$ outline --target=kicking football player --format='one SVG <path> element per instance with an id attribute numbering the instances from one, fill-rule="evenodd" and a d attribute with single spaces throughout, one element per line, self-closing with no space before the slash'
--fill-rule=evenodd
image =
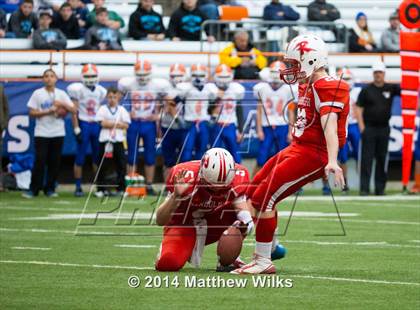
<path id="1" fill-rule="evenodd" d="M 219 147 L 224 146 L 232 155 L 236 163 L 241 163 L 241 158 L 239 152 L 239 143 L 242 139 L 243 119 L 242 107 L 240 101 L 244 98 L 245 92 L 245 88 L 240 84 L 236 82 L 233 82 L 233 73 L 230 67 L 223 64 L 216 66 L 214 78 L 215 84 L 209 85 L 215 100 L 211 107 L 211 114 L 214 122 L 211 143 L 215 147 Z"/>
<path id="2" fill-rule="evenodd" d="M 67 92 L 77 108 L 77 114 L 73 115 L 72 121 L 77 143 L 77 152 L 74 165 L 74 175 L 76 188 L 74 194 L 77 198 L 83 196 L 81 184 L 82 176 L 82 170 L 89 144 L 91 148 L 93 170 L 96 172 L 99 159 L 99 140 L 100 126 L 95 120 L 97 112 L 107 93 L 106 89 L 99 84 L 98 71 L 94 64 L 87 64 L 82 67 L 81 77 L 82 83 L 72 83 L 67 88 Z"/>
<path id="3" fill-rule="evenodd" d="M 169 86 L 166 87 L 166 95 L 164 99 L 160 123 L 162 137 L 161 142 L 162 153 L 164 160 L 164 178 L 166 179 L 170 168 L 182 161 L 181 156 L 184 147 L 186 132 L 183 114 L 183 103 L 181 100 L 180 93 L 182 93 L 185 87 L 180 86 L 184 84 L 186 77 L 186 67 L 182 64 L 176 63 L 171 65 L 169 73 Z"/>
<path id="4" fill-rule="evenodd" d="M 259 212 L 256 224 L 256 246 L 253 262 L 231 272 L 237 274 L 268 274 L 277 272 L 270 258 L 273 236 L 277 227 L 277 215 L 275 207 L 278 202 L 295 192 L 304 185 L 332 172 L 335 176 L 335 183 L 342 188 L 345 184 L 343 173 L 337 161 L 339 147 L 344 146 L 346 138 L 346 125 L 349 108 L 349 87 L 346 82 L 329 76 L 324 68 L 327 64 L 328 55 L 325 43 L 317 36 L 308 34 L 299 36 L 293 39 L 288 45 L 284 61 L 287 69 L 281 71 L 281 77 L 286 84 L 293 84 L 299 81 L 299 97 L 297 109 L 297 118 L 293 130 L 293 141 L 289 146 L 270 159 L 257 174 L 248 188 L 247 193 L 250 205 Z"/>
<path id="5" fill-rule="evenodd" d="M 354 86 L 354 79 L 352 74 L 349 69 L 344 67 L 337 70 L 337 77 L 342 79 L 347 82 L 350 88 L 350 98 L 348 119 L 347 140 L 346 144 L 339 150 L 338 157 L 339 163 L 343 171 L 344 178 L 346 183 L 343 189 L 343 194 L 347 194 L 349 192 L 349 188 L 347 182 L 347 165 L 346 163 L 349 157 L 350 149 L 352 155 L 357 162 L 358 158 L 358 154 L 360 138 L 360 133 L 357 120 L 356 114 L 356 104 L 358 96 L 362 88 Z"/>
<path id="6" fill-rule="evenodd" d="M 164 92 L 163 88 L 166 84 L 160 79 L 152 79 L 152 64 L 146 60 L 141 60 L 136 63 L 134 67 L 135 76 L 121 78 L 118 83 L 118 88 L 125 96 L 125 100 L 129 102 L 130 109 L 131 123 L 127 131 L 128 161 L 128 173 L 135 173 L 137 169 L 138 157 L 139 139 L 142 138 L 144 149 L 145 175 L 147 193 L 152 195 L 156 193 L 152 187 L 155 171 L 156 145 L 156 138 L 157 122 L 159 118 L 159 101 Z"/>
<path id="7" fill-rule="evenodd" d="M 212 97 L 211 84 L 207 84 L 208 68 L 201 64 L 194 64 L 191 68 L 191 83 L 183 83 L 187 85 L 182 92 L 181 96 L 184 100 L 184 117 L 187 130 L 184 152 L 183 151 L 182 161 L 188 161 L 192 159 L 200 159 L 206 150 L 209 142 L 209 123 L 210 116 L 208 112 L 209 101 L 210 101 Z"/>
<path id="8" fill-rule="evenodd" d="M 285 148 L 291 141 L 291 132 L 292 126 L 288 125 L 294 123 L 294 103 L 297 103 L 297 85 L 285 85 L 280 78 L 280 70 L 285 70 L 285 65 L 279 61 L 275 61 L 270 66 L 268 79 L 255 85 L 253 89 L 254 97 L 258 100 L 256 121 L 258 138 L 260 142 L 257 160 L 257 166 L 253 175 L 261 168 L 270 157 Z M 274 146 L 274 154 L 272 151 Z"/>

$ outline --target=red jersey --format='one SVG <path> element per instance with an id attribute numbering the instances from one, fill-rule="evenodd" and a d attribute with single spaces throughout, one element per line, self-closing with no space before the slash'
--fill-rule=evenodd
<path id="1" fill-rule="evenodd" d="M 239 164 L 235 164 L 235 175 L 233 181 L 226 189 L 215 192 L 210 191 L 211 185 L 201 184 L 199 175 L 200 165 L 200 160 L 178 164 L 171 169 L 166 185 L 169 192 L 172 193 L 174 189 L 174 177 L 178 172 L 186 170 L 185 181 L 192 181 L 189 187 L 184 194 L 185 199 L 181 203 L 172 216 L 169 225 L 191 225 L 194 218 L 201 218 L 216 211 L 220 211 L 221 207 L 230 211 L 226 212 L 233 212 L 233 203 L 238 202 L 245 198 L 245 193 L 250 181 L 248 170 L 243 166 Z"/>
<path id="2" fill-rule="evenodd" d="M 305 144 L 310 144 L 326 148 L 326 142 L 320 118 L 324 115 L 333 112 L 338 114 L 338 122 L 337 127 L 339 143 L 340 148 L 345 145 L 347 133 L 347 119 L 349 111 L 349 85 L 344 81 L 330 76 L 326 76 L 311 84 L 303 84 L 299 85 L 299 98 L 297 108 L 297 118 L 292 132 L 294 139 Z"/>

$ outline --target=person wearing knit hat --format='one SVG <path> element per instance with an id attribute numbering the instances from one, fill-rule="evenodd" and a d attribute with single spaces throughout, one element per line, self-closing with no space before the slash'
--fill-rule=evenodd
<path id="1" fill-rule="evenodd" d="M 349 43 L 349 52 L 377 52 L 377 47 L 375 43 L 372 35 L 368 28 L 367 19 L 367 15 L 363 12 L 359 12 L 356 16 L 356 25 L 350 30 Z"/>

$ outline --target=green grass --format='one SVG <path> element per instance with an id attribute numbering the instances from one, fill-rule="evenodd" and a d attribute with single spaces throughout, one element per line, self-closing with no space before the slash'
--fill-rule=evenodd
<path id="1" fill-rule="evenodd" d="M 251 281 L 245 288 L 184 288 L 184 277 L 194 275 L 203 278 L 214 276 L 236 279 L 234 275 L 215 273 L 214 268 L 216 263 L 215 244 L 206 248 L 201 269 L 194 269 L 188 265 L 179 273 L 157 273 L 152 269 L 161 238 L 161 228 L 148 225 L 147 214 L 153 210 L 152 198 L 142 201 L 131 200 L 123 206 L 122 215 L 128 215 L 138 208 L 133 218 L 107 219 L 84 219 L 79 225 L 79 217 L 87 199 L 74 199 L 70 193 L 62 193 L 60 198 L 47 199 L 42 196 L 32 200 L 23 200 L 18 193 L 0 193 L 0 309 L 215 309 L 347 309 L 420 309 L 420 202 L 412 197 L 387 196 L 385 200 L 362 200 L 358 197 L 337 201 L 346 232 L 345 237 L 337 219 L 334 206 L 329 199 L 312 198 L 306 193 L 297 203 L 285 236 L 279 238 L 288 250 L 287 258 L 276 262 L 279 277 L 293 279 L 293 288 L 254 288 Z M 149 276 L 179 276 L 180 288 L 144 288 L 144 277 Z M 86 213 L 94 214 L 98 211 L 107 212 L 119 206 L 116 197 L 102 204 L 95 197 L 86 204 Z M 253 251 L 253 237 L 247 239 L 241 256 L 248 261 Z M 143 282 L 138 288 L 130 288 L 126 282 L 130 275 L 137 275 Z M 287 200 L 279 206 L 279 211 L 291 211 L 293 201 Z M 282 216 L 279 222 L 279 231 L 284 233 L 288 217 Z M 115 247 L 122 244 L 151 246 L 142 248 Z M 16 247 L 50 248 L 48 250 L 15 249 Z M 61 263 L 56 265 L 41 265 L 33 262 Z M 67 215 L 71 219 L 63 219 L 57 216 Z M 323 212 L 318 214 L 298 212 Z M 333 213 L 329 218 L 325 213 Z"/>

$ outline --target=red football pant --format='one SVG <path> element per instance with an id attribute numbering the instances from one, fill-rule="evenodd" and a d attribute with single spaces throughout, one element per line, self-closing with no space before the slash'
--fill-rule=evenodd
<path id="1" fill-rule="evenodd" d="M 272 211 L 277 203 L 283 199 L 294 193 L 304 185 L 320 178 L 324 175 L 324 168 L 328 160 L 328 156 L 326 150 L 313 146 L 303 145 L 295 141 L 292 144 L 271 158 L 256 175 L 248 188 L 247 193 L 248 197 L 250 198 L 255 209 L 262 211 Z"/>
<path id="2" fill-rule="evenodd" d="M 194 249 L 196 241 L 196 228 L 192 225 L 190 226 L 165 226 L 159 255 L 155 265 L 156 270 L 161 271 L 177 271 L 181 269 L 190 258 Z M 236 220 L 236 212 L 232 209 L 226 209 L 205 217 L 207 221 L 207 232 L 205 244 L 207 245 L 218 241 L 223 232 Z"/>

